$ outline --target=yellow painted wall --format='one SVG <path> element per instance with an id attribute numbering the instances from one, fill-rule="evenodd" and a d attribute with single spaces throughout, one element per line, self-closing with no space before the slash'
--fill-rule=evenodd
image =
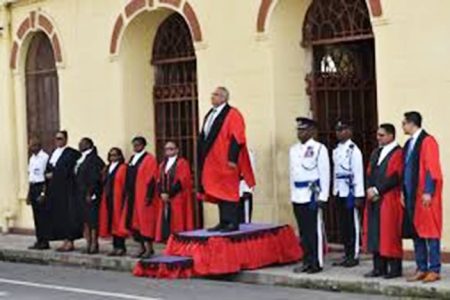
<path id="1" fill-rule="evenodd" d="M 190 0 L 200 22 L 204 41 L 195 44 L 197 59 L 200 120 L 209 109 L 211 92 L 217 85 L 225 85 L 231 90 L 231 104 L 237 106 L 246 117 L 249 146 L 256 151 L 258 184 L 255 200 L 255 221 L 264 222 L 293 223 L 290 203 L 288 199 L 288 147 L 295 142 L 294 118 L 300 115 L 309 115 L 309 101 L 305 91 L 305 76 L 311 67 L 311 51 L 300 46 L 302 24 L 310 0 L 280 0 L 270 13 L 266 32 L 257 35 L 255 27 L 260 0 Z M 163 9 L 142 13 L 129 24 L 121 40 L 119 54 L 113 57 L 109 56 L 109 45 L 115 19 L 127 1 L 119 0 L 20 0 L 11 7 L 11 32 L 15 33 L 21 21 L 33 10 L 39 9 L 53 20 L 61 39 L 64 61 L 58 68 L 60 87 L 60 117 L 63 128 L 69 131 L 71 144 L 75 145 L 81 136 L 91 136 L 98 144 L 100 153 L 105 154 L 110 146 L 121 146 L 130 154 L 129 141 L 134 134 L 144 134 L 153 144 L 154 130 L 152 93 L 153 71 L 150 62 L 153 39 L 158 25 L 170 11 Z M 436 135 L 441 144 L 444 173 L 448 174 L 449 164 L 447 152 L 450 137 L 445 128 L 445 118 L 450 107 L 445 102 L 450 94 L 450 60 L 448 56 L 450 48 L 450 1 L 437 0 L 430 3 L 419 0 L 383 0 L 383 17 L 373 19 L 376 44 L 379 111 L 380 120 L 399 124 L 404 110 L 417 109 L 424 113 L 426 128 Z M 0 190 L 0 225 L 4 226 L 5 213 L 10 210 L 16 215 L 15 227 L 32 227 L 30 210 L 22 200 L 26 192 L 26 125 L 23 65 L 27 48 L 21 49 L 18 70 L 12 73 L 8 67 L 11 42 L 8 31 L 0 36 L 0 127 L 2 139 L 10 142 L 0 149 Z M 216 208 L 207 206 L 206 223 L 211 224 L 217 220 Z M 8 22 L 8 11 L 0 9 L 0 22 Z M 445 230 L 444 247 L 450 247 L 450 230 Z M 155 150 L 151 144 L 149 150 Z"/>

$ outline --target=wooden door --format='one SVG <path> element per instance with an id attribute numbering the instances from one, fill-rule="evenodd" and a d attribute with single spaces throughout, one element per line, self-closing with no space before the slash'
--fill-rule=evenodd
<path id="1" fill-rule="evenodd" d="M 59 99 L 58 76 L 51 42 L 45 34 L 40 32 L 35 35 L 31 41 L 26 60 L 26 100 L 27 126 L 28 138 L 35 137 L 39 138 L 42 142 L 44 149 L 49 152 L 53 149 L 53 138 L 56 132 L 60 129 L 59 110 Z"/>

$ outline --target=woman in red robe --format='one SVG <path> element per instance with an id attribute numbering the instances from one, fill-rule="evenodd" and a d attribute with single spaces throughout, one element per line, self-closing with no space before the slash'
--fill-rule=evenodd
<path id="1" fill-rule="evenodd" d="M 391 124 L 382 124 L 379 128 L 377 136 L 380 147 L 372 153 L 367 173 L 368 192 L 367 190 L 367 201 L 365 209 L 364 230 L 364 245 L 367 250 L 373 254 L 373 270 L 365 275 L 365 277 L 378 277 L 383 276 L 387 279 L 399 277 L 402 275 L 402 258 L 403 254 L 402 243 L 403 208 L 401 202 L 403 162 L 403 151 L 395 141 L 395 127 Z"/>
<path id="2" fill-rule="evenodd" d="M 107 255 L 112 256 L 122 256 L 126 254 L 125 237 L 121 237 L 119 233 L 120 217 L 121 219 L 123 204 L 123 199 L 127 168 L 122 151 L 118 148 L 112 148 L 108 154 L 108 159 L 109 163 L 104 172 L 104 182 L 103 193 L 100 205 L 99 220 L 99 235 L 103 238 L 110 238 L 112 235 L 113 243 L 113 250 Z"/>
<path id="3" fill-rule="evenodd" d="M 166 159 L 160 164 L 159 171 L 158 186 L 158 212 L 156 232 L 156 241 L 163 242 L 167 240 L 171 233 L 175 233 L 179 232 L 192 230 L 194 226 L 193 213 L 192 192 L 193 194 L 191 172 L 189 163 L 186 159 L 178 157 L 178 146 L 173 142 L 166 142 L 165 149 Z"/>
<path id="4" fill-rule="evenodd" d="M 124 237 L 130 234 L 134 236 L 135 240 L 139 242 L 141 247 L 139 253 L 135 256 L 139 258 L 149 258 L 154 254 L 153 245 L 153 241 L 155 238 L 155 233 L 157 210 L 158 205 L 155 192 L 156 188 L 157 174 L 158 166 L 155 157 L 146 152 L 145 148 L 147 144 L 146 139 L 142 137 L 137 137 L 133 139 L 133 146 L 135 154 L 132 156 L 128 165 L 125 188 L 125 206 L 122 214 L 120 230 L 119 234 Z"/>
<path id="5" fill-rule="evenodd" d="M 223 87 L 218 87 L 212 95 L 211 100 L 213 107 L 205 117 L 203 128 L 198 140 L 199 168 L 199 176 L 198 180 L 201 196 L 204 200 L 219 204 L 220 221 L 218 225 L 210 229 L 212 231 L 222 231 L 226 232 L 239 230 L 239 188 L 242 177 L 250 188 L 255 185 L 255 181 L 247 148 L 244 119 L 242 115 L 236 108 L 232 107 L 228 104 L 229 94 L 228 90 Z"/>

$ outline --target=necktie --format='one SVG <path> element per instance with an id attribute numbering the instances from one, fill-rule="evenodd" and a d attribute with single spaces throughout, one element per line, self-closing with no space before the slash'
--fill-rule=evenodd
<path id="1" fill-rule="evenodd" d="M 218 109 L 214 108 L 213 109 L 209 117 L 205 126 L 205 137 L 207 137 L 208 136 L 214 121 L 217 110 Z"/>
<path id="2" fill-rule="evenodd" d="M 415 143 L 414 138 L 410 138 L 408 145 L 406 160 L 407 159 L 408 162 L 413 151 L 414 145 Z"/>

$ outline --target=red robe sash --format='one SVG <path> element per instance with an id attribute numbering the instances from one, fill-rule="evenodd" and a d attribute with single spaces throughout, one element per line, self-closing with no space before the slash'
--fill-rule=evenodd
<path id="1" fill-rule="evenodd" d="M 99 236 L 103 238 L 107 238 L 112 236 L 119 236 L 120 220 L 121 220 L 123 205 L 123 199 L 125 183 L 127 168 L 127 164 L 122 164 L 118 166 L 114 176 L 112 185 L 113 189 L 111 192 L 112 194 L 112 212 L 109 211 L 108 201 L 107 197 L 107 193 L 105 188 L 102 195 L 100 206 L 99 217 Z M 110 216 L 112 216 L 112 220 L 110 220 Z"/>
<path id="2" fill-rule="evenodd" d="M 138 167 L 138 169 L 135 184 L 135 196 L 133 208 L 130 212 L 128 198 L 126 201 L 122 214 L 119 234 L 121 236 L 125 236 L 136 233 L 145 238 L 154 239 L 155 237 L 156 219 L 158 203 L 155 192 L 151 195 L 152 199 L 148 199 L 148 189 L 152 182 L 154 186 L 156 186 L 157 176 L 157 170 L 158 166 L 156 160 L 153 155 L 147 153 Z M 131 224 L 127 224 L 128 219 L 131 219 Z M 131 216 L 127 215 L 131 212 Z"/>
<path id="3" fill-rule="evenodd" d="M 179 182 L 181 185 L 181 191 L 170 199 L 170 233 L 176 233 L 186 231 L 193 230 L 194 226 L 193 194 L 192 177 L 189 163 L 186 159 L 178 158 L 174 167 L 175 168 L 174 175 L 172 182 L 165 182 L 161 175 L 165 173 L 166 163 L 160 164 L 159 171 L 158 186 L 165 183 L 169 185 Z M 160 195 L 157 195 L 158 203 L 157 223 L 156 230 L 156 241 L 163 241 L 162 233 L 164 209 L 164 203 L 160 197 Z M 170 189 L 170 186 L 166 188 Z"/>
<path id="4" fill-rule="evenodd" d="M 414 225 L 417 233 L 421 238 L 440 239 L 442 234 L 442 199 L 443 179 L 439 157 L 439 147 L 437 142 L 434 137 L 428 135 L 423 141 L 420 152 L 419 165 L 419 177 L 418 186 L 416 194 L 416 202 L 414 214 Z M 435 188 L 430 207 L 425 207 L 422 203 L 422 195 L 424 194 L 427 171 L 435 183 Z"/>
<path id="5" fill-rule="evenodd" d="M 245 122 L 243 117 L 237 109 L 230 107 L 228 112 L 218 133 L 204 159 L 201 177 L 205 200 L 211 202 L 216 202 L 219 200 L 234 202 L 239 202 L 239 183 L 240 185 L 241 175 L 249 187 L 255 186 L 255 179 L 251 165 L 246 142 L 245 127 Z M 229 149 L 234 139 L 240 147 L 238 160 L 236 169 L 229 165 Z"/>
<path id="6" fill-rule="evenodd" d="M 378 203 L 374 203 L 367 199 L 364 212 L 363 235 L 363 248 L 368 250 L 369 239 L 378 239 L 378 251 L 381 256 L 392 258 L 402 258 L 403 254 L 402 239 L 402 231 L 404 210 L 401 202 L 403 162 L 403 152 L 400 147 L 387 156 L 388 161 L 384 174 L 379 174 L 380 178 L 384 183 L 395 175 L 397 177 L 396 186 L 382 193 Z M 373 232 L 379 232 L 379 237 L 369 236 L 369 226 L 378 226 L 379 230 L 371 228 Z M 370 213 L 371 209 L 375 209 L 375 205 L 379 205 L 379 216 L 374 216 Z M 373 171 L 372 168 L 373 164 L 369 164 L 367 172 L 367 179 L 371 176 Z M 377 218 L 379 221 L 372 222 L 371 218 Z M 378 160 L 378 156 L 375 156 L 375 165 Z"/>

